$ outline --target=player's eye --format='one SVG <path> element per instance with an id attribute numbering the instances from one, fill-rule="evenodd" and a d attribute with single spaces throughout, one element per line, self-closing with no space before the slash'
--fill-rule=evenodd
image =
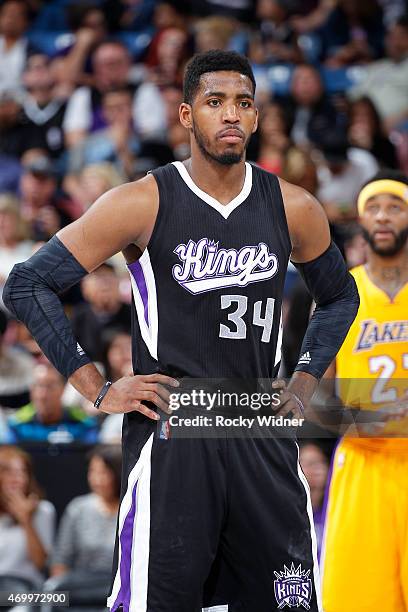
<path id="1" fill-rule="evenodd" d="M 216 99 L 212 99 L 208 101 L 209 106 L 214 107 L 214 108 L 219 106 L 220 104 L 220 100 Z"/>
<path id="2" fill-rule="evenodd" d="M 240 107 L 246 109 L 246 108 L 250 108 L 251 104 L 248 100 L 242 100 L 240 103 Z"/>
<path id="3" fill-rule="evenodd" d="M 377 213 L 379 209 L 378 205 L 373 205 L 373 204 L 371 205 L 367 205 L 365 209 L 369 214 L 375 214 Z"/>
<path id="4" fill-rule="evenodd" d="M 394 214 L 398 214 L 401 210 L 401 207 L 397 204 L 395 204 L 390 206 L 390 212 Z"/>

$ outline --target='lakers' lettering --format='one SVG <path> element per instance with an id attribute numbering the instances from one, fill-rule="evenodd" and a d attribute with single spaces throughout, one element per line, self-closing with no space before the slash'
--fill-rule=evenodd
<path id="1" fill-rule="evenodd" d="M 381 344 L 399 342 L 404 342 L 408 341 L 408 321 L 392 321 L 379 323 L 374 320 L 366 320 L 361 322 L 361 330 L 353 352 L 356 352 L 370 349 L 377 344 Z"/>

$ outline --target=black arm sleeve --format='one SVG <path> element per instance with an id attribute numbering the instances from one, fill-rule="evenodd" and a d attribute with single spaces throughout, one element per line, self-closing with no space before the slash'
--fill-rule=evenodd
<path id="1" fill-rule="evenodd" d="M 328 249 L 316 259 L 306 263 L 295 264 L 307 286 L 316 303 L 316 308 L 310 321 L 303 340 L 300 358 L 294 371 L 303 371 L 309 373 L 317 378 L 321 378 L 339 350 L 357 313 L 359 305 L 359 295 L 354 279 L 347 269 L 343 257 L 335 244 L 331 243 Z"/>
<path id="2" fill-rule="evenodd" d="M 78 368 L 91 362 L 74 337 L 70 323 L 65 314 L 58 294 L 68 289 L 88 273 L 55 235 L 48 243 L 43 246 L 27 261 L 15 265 L 10 273 L 3 292 L 3 300 L 6 306 L 14 316 L 24 323 L 44 353 L 50 361 L 63 376 L 67 378 Z"/>

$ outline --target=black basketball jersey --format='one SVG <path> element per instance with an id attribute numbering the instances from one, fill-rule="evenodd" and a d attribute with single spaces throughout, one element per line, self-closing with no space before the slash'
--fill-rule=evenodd
<path id="1" fill-rule="evenodd" d="M 133 361 L 135 373 L 161 372 L 175 377 L 212 378 L 269 378 L 275 375 L 280 362 L 282 333 L 281 311 L 283 288 L 291 245 L 280 187 L 277 177 L 246 162 L 245 180 L 241 192 L 226 206 L 198 188 L 181 162 L 175 162 L 152 171 L 159 188 L 159 210 L 149 244 L 138 261 L 129 265 L 133 294 Z"/>

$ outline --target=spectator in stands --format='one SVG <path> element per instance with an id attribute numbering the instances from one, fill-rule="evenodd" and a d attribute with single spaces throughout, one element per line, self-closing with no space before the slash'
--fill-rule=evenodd
<path id="1" fill-rule="evenodd" d="M 290 21 L 293 28 L 298 34 L 302 34 L 315 31 L 325 24 L 329 15 L 337 3 L 337 0 L 319 0 L 316 4 L 304 2 L 299 2 Z"/>
<path id="2" fill-rule="evenodd" d="M 384 30 L 382 10 L 376 0 L 338 0 L 337 5 L 329 15 L 327 22 L 321 31 L 323 46 L 323 55 L 326 60 L 326 65 L 335 68 L 346 66 L 356 63 L 366 63 L 381 56 L 383 49 Z"/>
<path id="3" fill-rule="evenodd" d="M 325 513 L 324 503 L 324 498 L 329 466 L 326 455 L 316 443 L 311 442 L 305 442 L 301 445 L 299 459 L 302 469 L 307 479 L 310 489 L 310 493 L 317 541 L 318 553 L 320 555 L 323 537 Z"/>
<path id="4" fill-rule="evenodd" d="M 4 154 L 0 153 L 0 165 L 1 169 L 0 178 L 0 193 L 17 193 L 21 174 L 21 166 L 18 159 Z"/>
<path id="5" fill-rule="evenodd" d="M 104 336 L 104 347 L 105 353 L 103 362 L 107 380 L 114 382 L 125 376 L 133 375 L 131 348 L 131 338 L 130 334 L 119 330 L 109 330 Z M 103 443 L 114 444 L 120 444 L 121 438 L 123 418 L 123 414 L 109 414 L 104 420 L 101 426 L 99 441 Z"/>
<path id="6" fill-rule="evenodd" d="M 183 99 L 183 93 L 180 88 L 173 86 L 169 86 L 161 90 L 162 97 L 165 105 L 167 130 L 166 131 L 168 144 L 171 150 L 174 160 L 184 160 L 190 156 L 190 143 L 188 131 L 182 126 L 179 120 L 179 107 Z"/>
<path id="7" fill-rule="evenodd" d="M 27 239 L 28 235 L 27 228 L 23 222 L 20 214 L 18 198 L 11 194 L 4 193 L 0 195 L 0 296 L 7 277 L 15 263 L 23 262 L 30 257 L 33 252 L 33 242 Z"/>
<path id="8" fill-rule="evenodd" d="M 362 265 L 366 262 L 367 257 L 366 255 L 367 243 L 364 237 L 362 228 L 360 224 L 357 223 L 351 224 L 347 227 L 347 234 L 344 243 L 344 250 L 346 262 L 349 269 Z"/>
<path id="9" fill-rule="evenodd" d="M 17 321 L 13 321 L 13 327 L 12 331 L 13 335 L 13 344 L 17 349 L 22 351 L 26 354 L 30 355 L 33 359 L 35 363 L 40 363 L 43 361 L 44 357 L 43 353 L 34 339 L 28 331 L 25 325 Z"/>
<path id="10" fill-rule="evenodd" d="M 63 406 L 62 400 L 65 384 L 64 378 L 48 362 L 36 366 L 33 373 L 34 379 L 30 391 L 31 402 L 19 410 L 9 418 L 9 424 L 12 442 L 34 441 L 65 442 L 79 441 L 93 443 L 97 440 L 98 430 L 96 420 L 86 415 L 79 407 Z"/>
<path id="11" fill-rule="evenodd" d="M 349 91 L 350 98 L 354 100 L 366 95 L 371 99 L 384 123 L 387 133 L 408 119 L 408 15 L 401 18 L 387 30 L 385 41 L 386 57 L 370 64 L 367 68 L 363 80 Z"/>
<path id="12" fill-rule="evenodd" d="M 137 136 L 133 125 L 132 112 L 132 93 L 127 87 L 123 86 L 111 90 L 103 94 L 101 106 L 103 118 L 107 126 L 98 130 L 89 135 L 70 151 L 68 169 L 71 174 L 78 174 L 84 166 L 104 162 L 111 162 L 117 167 L 118 171 L 129 179 L 132 175 L 135 160 L 141 149 L 140 140 Z"/>
<path id="13" fill-rule="evenodd" d="M 345 121 L 335 108 L 326 94 L 320 73 L 313 65 L 303 64 L 296 67 L 293 73 L 290 88 L 291 95 L 282 101 L 290 120 L 291 126 L 291 138 L 296 145 L 305 146 L 312 144 L 319 147 L 327 132 L 342 126 Z"/>
<path id="14" fill-rule="evenodd" d="M 215 3 L 214 0 L 190 0 L 189 4 L 191 8 L 191 13 L 195 16 L 199 16 L 220 15 L 227 16 L 232 19 L 237 19 L 246 23 L 253 21 L 254 15 L 254 2 L 251 0 L 240 0 L 238 3 L 237 0 L 217 0 Z"/>
<path id="15" fill-rule="evenodd" d="M 229 46 L 232 37 L 236 31 L 236 25 L 231 18 L 220 16 L 211 16 L 198 21 L 195 25 L 195 33 L 194 37 L 195 45 L 195 52 L 199 53 L 206 52 L 212 49 L 222 49 L 227 50 Z"/>
<path id="16" fill-rule="evenodd" d="M 155 47 L 150 52 L 146 63 L 149 69 L 149 80 L 154 83 L 159 87 L 163 87 L 171 85 L 181 86 L 183 77 L 184 66 L 188 58 L 188 51 L 187 42 L 188 38 L 186 30 L 183 28 L 170 27 L 162 30 L 157 38 Z"/>
<path id="17" fill-rule="evenodd" d="M 88 470 L 88 482 L 91 493 L 75 498 L 68 504 L 61 520 L 55 548 L 51 562 L 51 579 L 47 581 L 46 588 L 50 590 L 70 590 L 70 604 L 77 603 L 105 604 L 110 582 L 120 490 L 121 474 L 121 452 L 119 446 L 99 446 L 92 451 Z"/>
<path id="18" fill-rule="evenodd" d="M 24 592 L 38 589 L 43 583 L 46 564 L 53 543 L 56 517 L 55 509 L 51 503 L 41 498 L 40 492 L 33 473 L 32 463 L 29 455 L 21 449 L 11 446 L 2 446 L 0 450 L 0 591 L 15 592 Z"/>
<path id="19" fill-rule="evenodd" d="M 51 67 L 51 60 L 44 54 L 33 54 L 27 61 L 26 67 L 23 76 L 23 82 L 26 89 L 26 95 L 23 102 L 24 137 L 26 148 L 40 148 L 47 151 L 48 155 L 55 159 L 59 158 L 64 150 L 64 137 L 62 127 L 66 106 L 66 99 L 58 95 L 53 71 Z"/>
<path id="20" fill-rule="evenodd" d="M 258 132 L 259 138 L 259 149 L 256 160 L 258 165 L 262 168 L 270 172 L 277 174 L 281 174 L 285 156 L 291 144 L 287 117 L 282 107 L 276 103 L 270 103 L 260 111 L 260 120 Z"/>
<path id="21" fill-rule="evenodd" d="M 21 95 L 16 92 L 4 90 L 6 91 L 0 91 L 0 154 L 4 155 L 18 162 L 21 156 L 26 149 L 25 140 L 25 132 L 22 118 Z"/>
<path id="22" fill-rule="evenodd" d="M 274 62 L 286 62 L 297 63 L 303 61 L 303 55 L 299 47 L 297 40 L 297 35 L 290 23 L 290 7 L 291 3 L 287 0 L 258 0 L 256 6 L 256 14 L 259 21 L 259 26 L 264 47 L 265 61 L 269 63 Z"/>
<path id="23" fill-rule="evenodd" d="M 6 345 L 4 341 L 8 323 L 7 315 L 0 308 L 0 406 L 7 408 L 18 408 L 25 405 L 29 400 L 29 390 L 32 384 L 34 361 L 29 354 L 12 346 Z"/>
<path id="24" fill-rule="evenodd" d="M 349 116 L 349 120 L 348 137 L 351 145 L 369 151 L 377 160 L 381 166 L 389 168 L 397 168 L 398 164 L 396 151 L 394 146 L 383 130 L 382 122 L 376 109 L 372 101 L 367 97 L 363 97 L 353 102 L 350 107 Z"/>
<path id="25" fill-rule="evenodd" d="M 44 151 L 39 150 L 31 155 L 27 152 L 23 161 L 24 171 L 20 182 L 21 204 L 21 211 L 24 221 L 29 225 L 31 237 L 37 241 L 49 239 L 60 229 L 72 221 L 75 217 L 74 203 L 65 195 L 58 191 L 57 177 L 53 163 Z"/>
<path id="26" fill-rule="evenodd" d="M 63 49 L 61 67 L 64 72 L 66 80 L 74 86 L 80 84 L 91 85 L 91 59 L 92 51 L 107 37 L 108 31 L 108 24 L 104 11 L 94 3 L 82 2 L 75 2 L 67 5 L 67 18 L 70 29 L 74 32 L 75 36 L 74 41 L 68 48 Z"/>
<path id="27" fill-rule="evenodd" d="M 125 30 L 136 31 L 142 30 L 147 26 L 151 26 L 154 14 L 158 13 L 159 9 L 162 10 L 164 20 L 172 19 L 173 15 L 182 23 L 182 16 L 178 14 L 174 6 L 175 2 L 173 0 L 172 4 L 162 3 L 156 3 L 156 0 L 144 0 L 140 1 L 128 0 L 104 0 L 103 5 L 105 14 L 109 16 L 109 28 L 111 32 L 116 32 Z M 154 25 L 159 28 L 159 18 Z M 183 5 L 183 0 L 179 0 L 179 4 Z M 172 21 L 169 25 L 174 25 Z M 163 14 L 166 10 L 166 15 Z"/>
<path id="28" fill-rule="evenodd" d="M 124 331 L 120 329 L 110 329 L 105 332 L 103 336 L 104 348 L 104 355 L 103 362 L 106 378 L 114 382 L 125 376 L 133 375 L 131 349 L 131 338 L 130 333 Z"/>
<path id="29" fill-rule="evenodd" d="M 118 41 L 101 42 L 92 53 L 92 63 L 94 84 L 92 87 L 86 86 L 78 88 L 70 99 L 64 121 L 64 127 L 66 142 L 70 148 L 84 139 L 87 134 L 107 125 L 102 117 L 101 98 L 103 93 L 114 87 L 128 85 L 128 78 L 131 65 L 131 60 L 126 47 Z"/>
<path id="30" fill-rule="evenodd" d="M 9 435 L 9 431 L 7 423 L 7 418 L 5 412 L 1 406 L 0 404 L 0 445 L 4 444 L 8 441 Z"/>
<path id="31" fill-rule="evenodd" d="M 93 361 L 103 361 L 103 349 L 102 332 L 107 329 L 118 328 L 129 332 L 131 323 L 131 305 L 122 303 L 119 288 L 119 281 L 114 269 L 111 265 L 105 263 L 83 279 L 81 285 L 83 295 L 86 301 L 74 307 L 71 321 L 75 337 L 83 348 Z"/>
<path id="32" fill-rule="evenodd" d="M 384 24 L 388 27 L 394 23 L 407 12 L 408 6 L 406 0 L 378 0 L 379 4 L 383 11 L 383 18 Z"/>
<path id="33" fill-rule="evenodd" d="M 23 0 L 5 0 L 0 7 L 0 90 L 16 90 L 21 89 L 21 76 L 29 53 L 33 50 L 24 35 L 28 27 L 28 4 Z"/>
<path id="34" fill-rule="evenodd" d="M 85 166 L 81 171 L 75 184 L 75 191 L 71 191 L 72 183 L 70 183 L 70 187 L 65 187 L 71 196 L 79 202 L 83 211 L 85 211 L 105 192 L 125 182 L 126 178 L 118 172 L 117 168 L 111 162 L 104 162 Z"/>
<path id="35" fill-rule="evenodd" d="M 329 131 L 325 140 L 322 144 L 322 150 L 324 159 L 318 170 L 319 186 L 317 197 L 324 206 L 330 222 L 334 224 L 355 220 L 357 216 L 356 199 L 362 185 L 378 171 L 379 166 L 374 157 L 366 150 L 350 147 L 344 133 Z"/>
<path id="36" fill-rule="evenodd" d="M 189 11 L 184 0 L 168 0 L 160 1 L 154 5 L 154 9 L 152 23 L 158 34 L 164 29 L 172 27 L 179 28 L 185 27 L 186 15 Z M 126 2 L 126 0 L 121 0 L 122 2 Z M 111 0 L 115 2 L 117 0 Z"/>
<path id="37" fill-rule="evenodd" d="M 310 154 L 296 147 L 291 147 L 287 152 L 281 174 L 282 178 L 287 181 L 301 187 L 314 195 L 316 194 L 318 187 L 317 167 Z"/>
<path id="38" fill-rule="evenodd" d="M 177 124 L 168 129 L 168 138 L 169 146 L 172 152 L 175 161 L 176 160 L 183 161 L 190 157 L 190 144 L 189 135 L 186 129 L 180 124 L 178 126 Z"/>

